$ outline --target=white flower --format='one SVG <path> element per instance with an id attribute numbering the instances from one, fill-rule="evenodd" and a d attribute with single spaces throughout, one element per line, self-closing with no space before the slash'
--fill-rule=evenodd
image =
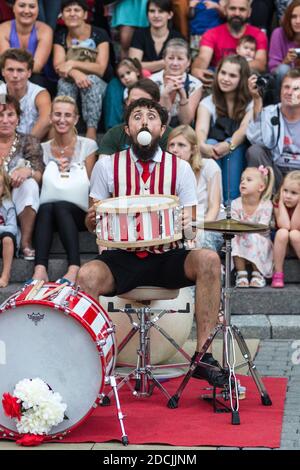
<path id="1" fill-rule="evenodd" d="M 39 378 L 33 379 L 25 379 L 19 382 L 15 387 L 14 394 L 22 403 L 22 408 L 26 410 L 22 412 L 21 420 L 16 422 L 16 425 L 19 433 L 44 434 L 48 434 L 53 426 L 56 426 L 63 421 L 67 405 L 62 402 L 62 398 L 59 393 L 51 391 L 47 384 Z"/>
<path id="2" fill-rule="evenodd" d="M 16 387 L 15 385 L 14 395 L 23 402 L 22 404 L 23 408 L 27 409 L 31 408 L 36 405 L 37 405 L 46 399 L 46 401 L 51 394 L 51 391 L 46 383 L 38 378 L 33 379 L 25 379 L 17 383 Z"/>

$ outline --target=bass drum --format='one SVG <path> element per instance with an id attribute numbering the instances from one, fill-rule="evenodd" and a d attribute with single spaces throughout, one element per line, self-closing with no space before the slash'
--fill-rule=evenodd
<path id="1" fill-rule="evenodd" d="M 156 323 L 162 328 L 182 347 L 190 335 L 193 323 L 194 311 L 194 303 L 192 291 L 189 287 L 180 289 L 178 297 L 172 300 L 155 300 L 150 302 L 149 308 L 165 310 L 163 309 L 185 310 L 188 303 L 190 307 L 189 313 L 174 313 L 164 314 Z M 150 339 L 151 361 L 151 365 L 163 364 L 176 354 L 176 350 L 166 338 L 153 327 L 150 327 Z M 115 326 L 115 330 L 117 345 L 119 345 L 127 335 L 131 329 L 131 324 L 128 315 L 122 312 L 109 312 L 110 317 Z M 139 346 L 139 333 L 138 330 L 121 352 L 118 352 L 117 359 L 117 363 L 124 363 L 135 364 L 137 359 L 137 350 Z M 140 308 L 145 306 L 141 303 L 117 297 L 106 297 L 100 296 L 100 303 L 108 311 L 108 303 L 111 302 L 114 309 L 119 309 L 124 307 L 129 304 L 134 308 Z M 129 315 L 133 321 L 138 323 L 138 319 L 136 314 Z M 152 320 L 158 313 L 156 313 L 151 315 Z"/>
<path id="2" fill-rule="evenodd" d="M 103 308 L 84 292 L 74 291 L 72 287 L 66 286 L 56 291 L 59 285 L 52 283 L 43 285 L 30 300 L 25 300 L 35 287 L 31 284 L 12 296 L 0 306 L 0 397 L 7 392 L 12 394 L 15 386 L 22 379 L 39 378 L 48 384 L 54 392 L 58 392 L 62 397 L 62 401 L 67 404 L 66 414 L 68 418 L 50 431 L 48 439 L 61 438 L 85 420 L 99 403 L 105 384 L 105 377 L 111 375 L 115 367 L 116 353 L 116 345 L 112 322 Z M 13 420 L 5 415 L 1 405 L 0 410 L 0 436 L 13 439 L 20 438 Z"/>

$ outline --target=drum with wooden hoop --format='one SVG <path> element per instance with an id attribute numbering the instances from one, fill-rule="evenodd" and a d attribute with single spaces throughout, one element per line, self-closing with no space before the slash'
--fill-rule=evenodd
<path id="1" fill-rule="evenodd" d="M 100 304 L 83 292 L 74 290 L 70 285 L 59 289 L 59 284 L 47 283 L 30 295 L 34 289 L 34 285 L 27 285 L 12 296 L 0 306 L 0 397 L 5 393 L 12 393 L 16 384 L 21 380 L 39 378 L 48 384 L 54 392 L 58 392 L 62 397 L 62 401 L 67 404 L 66 414 L 68 419 L 53 427 L 45 440 L 61 438 L 87 419 L 94 409 L 100 402 L 105 384 L 105 378 L 112 375 L 116 360 L 116 343 L 111 320 Z M 0 437 L 15 439 L 20 438 L 14 421 L 5 415 L 2 407 L 0 407 Z"/>
<path id="2" fill-rule="evenodd" d="M 144 248 L 173 242 L 182 238 L 181 211 L 178 198 L 174 196 L 155 195 L 149 196 L 142 196 L 131 196 L 107 199 L 96 203 L 96 232 L 98 244 L 106 247 L 125 248 Z"/>

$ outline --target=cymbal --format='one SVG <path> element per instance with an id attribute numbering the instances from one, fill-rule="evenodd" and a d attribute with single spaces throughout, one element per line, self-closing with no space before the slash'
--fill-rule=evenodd
<path id="1" fill-rule="evenodd" d="M 215 221 L 204 222 L 203 229 L 213 231 L 224 233 L 230 233 L 234 234 L 245 233 L 249 233 L 266 232 L 270 229 L 268 226 L 261 224 L 255 224 L 244 222 L 239 221 L 234 219 L 223 219 Z"/>

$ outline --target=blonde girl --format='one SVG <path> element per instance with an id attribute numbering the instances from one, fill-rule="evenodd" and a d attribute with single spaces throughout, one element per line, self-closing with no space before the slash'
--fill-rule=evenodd
<path id="1" fill-rule="evenodd" d="M 300 171 L 296 170 L 287 174 L 284 179 L 280 190 L 274 199 L 274 211 L 276 223 L 278 229 L 275 236 L 274 245 L 274 272 L 272 280 L 272 287 L 276 288 L 280 288 L 284 287 L 284 277 L 283 266 L 288 246 L 289 244 L 293 248 L 298 258 L 300 258 Z"/>
<path id="2" fill-rule="evenodd" d="M 245 233 L 235 236 L 232 242 L 232 253 L 237 274 L 236 279 L 236 286 L 245 288 L 247 287 L 262 288 L 267 284 L 265 278 L 272 277 L 273 263 L 272 243 L 269 235 L 258 233 Z M 241 196 L 232 202 L 232 218 L 238 220 L 254 224 L 261 224 L 269 226 L 271 221 L 273 208 L 271 200 L 270 200 L 274 183 L 274 175 L 271 167 L 265 167 L 261 165 L 259 168 L 250 167 L 245 169 L 241 177 L 240 188 L 239 186 Z M 248 273 L 246 269 L 248 263 L 251 267 L 251 278 L 249 284 Z"/>
<path id="3" fill-rule="evenodd" d="M 202 159 L 200 153 L 197 141 L 197 137 L 195 131 L 188 125 L 181 125 L 171 131 L 168 140 L 168 150 L 180 158 L 189 162 L 195 174 L 197 182 L 197 197 L 198 201 L 197 210 L 197 221 L 212 221 L 221 218 L 222 202 L 222 196 L 221 171 L 219 167 L 213 159 Z M 197 236 L 197 247 L 209 248 L 216 251 L 221 248 L 223 241 L 221 234 L 199 230 Z"/>
<path id="4" fill-rule="evenodd" d="M 10 183 L 7 174 L 0 168 L 0 240 L 3 263 L 2 272 L 0 278 L 0 288 L 3 288 L 7 286 L 9 282 L 12 264 L 16 246 L 17 228 L 16 211 L 10 197 Z"/>

